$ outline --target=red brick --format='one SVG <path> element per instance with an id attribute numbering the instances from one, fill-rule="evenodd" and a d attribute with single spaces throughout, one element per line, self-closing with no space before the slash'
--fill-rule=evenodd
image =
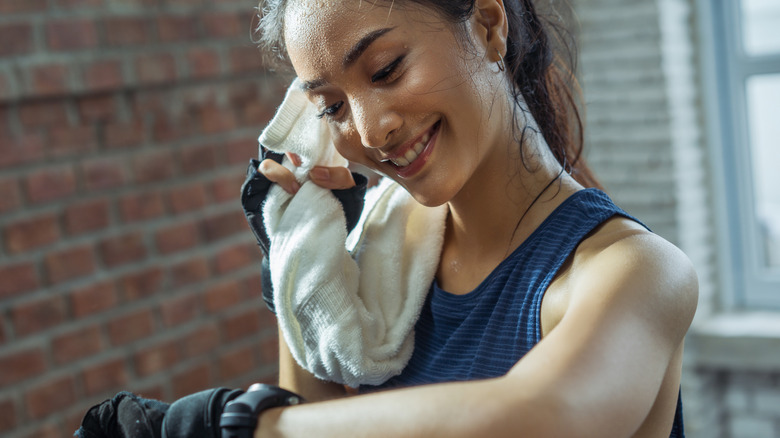
<path id="1" fill-rule="evenodd" d="M 113 268 L 125 264 L 141 260 L 145 258 L 147 254 L 146 246 L 143 240 L 143 234 L 137 233 L 127 234 L 103 240 L 100 244 L 100 252 L 103 263 L 106 267 Z"/>
<path id="2" fill-rule="evenodd" d="M 6 14 L 10 14 L 28 12 L 41 12 L 45 11 L 47 7 L 46 0 L 5 0 L 0 3 L 0 13 Z"/>
<path id="3" fill-rule="evenodd" d="M 32 67 L 30 72 L 31 78 L 31 91 L 36 95 L 43 96 L 60 95 L 69 91 L 69 68 L 64 64 L 49 64 Z"/>
<path id="4" fill-rule="evenodd" d="M 32 431 L 25 435 L 19 436 L 22 438 L 68 438 L 63 433 L 62 426 L 53 420 L 43 421 L 36 422 Z"/>
<path id="5" fill-rule="evenodd" d="M 232 73 L 246 73 L 255 72 L 259 73 L 263 71 L 262 56 L 258 50 L 252 47 L 237 47 L 230 50 L 229 56 L 230 62 L 230 68 Z"/>
<path id="6" fill-rule="evenodd" d="M 94 6 L 98 6 L 102 5 L 104 0 L 58 0 L 57 5 L 58 7 L 72 9 L 88 7 Z"/>
<path id="7" fill-rule="evenodd" d="M 220 275 L 241 269 L 255 263 L 259 266 L 259 253 L 255 244 L 238 244 L 222 250 L 215 255 L 215 261 L 214 266 L 216 275 Z"/>
<path id="8" fill-rule="evenodd" d="M 77 235 L 89 232 L 93 232 L 108 227 L 110 223 L 109 201 L 105 199 L 97 199 L 66 206 L 64 214 L 64 224 L 66 232 L 71 235 Z"/>
<path id="9" fill-rule="evenodd" d="M 195 41 L 198 37 L 198 24 L 192 16 L 171 15 L 162 16 L 157 19 L 157 26 L 159 37 L 162 42 L 187 41 Z"/>
<path id="10" fill-rule="evenodd" d="M 44 144 L 43 139 L 40 135 L 34 134 L 28 134 L 14 138 L 0 138 L 0 168 L 9 167 L 34 161 L 39 160 L 44 156 Z"/>
<path id="11" fill-rule="evenodd" d="M 216 146 L 210 144 L 208 145 L 191 146 L 183 148 L 179 151 L 179 160 L 183 173 L 187 175 L 202 173 L 215 168 L 216 164 Z"/>
<path id="12" fill-rule="evenodd" d="M 121 161 L 113 158 L 97 158 L 83 161 L 81 165 L 85 189 L 92 191 L 102 191 L 122 186 L 128 181 L 126 168 Z"/>
<path id="13" fill-rule="evenodd" d="M 105 142 L 107 147 L 112 148 L 122 148 L 136 146 L 142 143 L 144 134 L 144 126 L 142 120 L 138 120 L 127 123 L 119 123 L 107 124 L 105 128 Z"/>
<path id="14" fill-rule="evenodd" d="M 151 116 L 164 116 L 168 110 L 168 106 L 173 98 L 168 90 L 164 89 L 156 89 L 147 91 L 142 90 L 138 90 L 131 98 L 133 113 L 135 119 Z"/>
<path id="15" fill-rule="evenodd" d="M 93 48 L 98 46 L 98 35 L 95 23 L 87 19 L 67 19 L 65 20 L 53 20 L 46 23 L 46 38 L 49 48 L 54 51 L 63 51 Z"/>
<path id="16" fill-rule="evenodd" d="M 136 354 L 134 358 L 135 369 L 137 374 L 143 377 L 169 369 L 178 362 L 179 358 L 178 351 L 174 342 L 170 341 L 143 349 Z"/>
<path id="17" fill-rule="evenodd" d="M 144 44 L 152 41 L 149 23 L 149 20 L 145 17 L 104 17 L 103 20 L 106 40 L 109 46 L 123 46 Z"/>
<path id="18" fill-rule="evenodd" d="M 107 391 L 114 392 L 126 386 L 129 381 L 129 376 L 125 362 L 122 358 L 117 359 L 113 359 L 91 366 L 84 368 L 82 373 L 85 390 L 88 396 L 95 395 Z"/>
<path id="19" fill-rule="evenodd" d="M 120 199 L 119 203 L 120 215 L 123 221 L 129 223 L 147 220 L 159 217 L 165 214 L 165 207 L 161 193 L 152 192 L 130 195 Z"/>
<path id="20" fill-rule="evenodd" d="M 265 364 L 274 364 L 278 363 L 278 355 L 279 349 L 278 336 L 274 335 L 264 339 L 261 342 L 260 348 L 261 356 L 261 361 Z"/>
<path id="21" fill-rule="evenodd" d="M 0 400 L 0 432 L 6 432 L 11 430 L 15 428 L 17 424 L 17 413 L 12 399 L 8 398 Z"/>
<path id="22" fill-rule="evenodd" d="M 244 278 L 246 298 L 250 299 L 262 299 L 262 290 L 261 286 L 262 282 L 262 277 L 259 271 L 254 271 Z M 258 247 L 257 252 L 261 251 Z M 260 256 L 260 260 L 262 260 L 262 256 Z"/>
<path id="23" fill-rule="evenodd" d="M 200 241 L 198 228 L 194 222 L 188 223 L 179 223 L 175 225 L 158 230 L 155 234 L 155 240 L 157 249 L 160 254 L 168 254 L 181 251 L 192 248 L 197 245 Z"/>
<path id="24" fill-rule="evenodd" d="M 174 160 L 171 153 L 167 151 L 148 153 L 136 156 L 133 160 L 132 167 L 136 183 L 143 184 L 162 181 L 171 178 L 175 173 Z"/>
<path id="25" fill-rule="evenodd" d="M 109 336 L 113 345 L 123 345 L 149 336 L 153 333 L 154 327 L 153 315 L 149 309 L 144 309 L 113 319 L 108 325 L 108 330 Z"/>
<path id="26" fill-rule="evenodd" d="M 201 48 L 196 48 L 189 51 L 186 56 L 189 68 L 190 77 L 197 78 L 204 78 L 213 77 L 219 75 L 221 71 L 221 61 L 218 53 L 213 50 Z"/>
<path id="27" fill-rule="evenodd" d="M 211 370 L 209 364 L 204 363 L 179 373 L 173 376 L 172 382 L 173 398 L 179 398 L 204 390 L 212 386 Z"/>
<path id="28" fill-rule="evenodd" d="M 236 305 L 242 302 L 243 288 L 239 282 L 231 281 L 217 286 L 213 287 L 206 291 L 205 296 L 205 302 L 207 311 L 214 313 Z"/>
<path id="29" fill-rule="evenodd" d="M 231 108 L 221 108 L 215 105 L 208 105 L 203 107 L 199 114 L 200 118 L 199 120 L 202 131 L 207 134 L 214 134 L 224 132 L 234 131 L 238 125 L 235 113 Z M 252 143 L 255 150 L 257 149 L 256 141 L 248 141 L 248 143 Z"/>
<path id="30" fill-rule="evenodd" d="M 220 379 L 224 381 L 238 377 L 242 375 L 250 373 L 259 367 L 257 355 L 252 346 L 246 346 L 222 355 L 219 360 L 219 373 Z"/>
<path id="31" fill-rule="evenodd" d="M 4 353 L 0 358 L 0 367 L 3 371 L 0 375 L 0 386 L 16 385 L 27 379 L 43 374 L 46 370 L 45 354 L 43 350 L 38 348 L 34 348 L 10 353 Z"/>
<path id="32" fill-rule="evenodd" d="M 81 154 L 93 151 L 97 149 L 97 140 L 95 126 L 89 126 L 67 127 L 56 128 L 51 130 L 49 145 L 49 149 L 52 157 L 58 157 L 77 154 Z"/>
<path id="33" fill-rule="evenodd" d="M 164 324 L 169 327 L 181 324 L 192 320 L 201 313 L 202 299 L 202 295 L 195 293 L 188 293 L 188 294 L 170 299 L 162 303 L 160 308 L 162 319 Z"/>
<path id="34" fill-rule="evenodd" d="M 83 82 L 87 91 L 103 91 L 115 89 L 124 84 L 124 76 L 122 72 L 122 67 L 120 61 L 112 60 L 99 60 L 85 66 L 83 73 Z"/>
<path id="35" fill-rule="evenodd" d="M 245 36 L 249 26 L 249 20 L 244 21 L 237 14 L 233 13 L 216 12 L 204 15 L 202 18 L 204 29 L 208 37 L 217 38 L 229 38 Z"/>
<path id="36" fill-rule="evenodd" d="M 273 107 L 264 102 L 249 102 L 242 107 L 238 111 L 239 116 L 238 120 L 239 126 L 244 127 L 244 126 L 248 127 L 265 126 L 269 123 L 274 114 Z"/>
<path id="37" fill-rule="evenodd" d="M 132 301 L 150 296 L 154 294 L 160 290 L 164 277 L 163 271 L 159 268 L 154 267 L 149 269 L 144 270 L 123 276 L 120 280 L 120 284 L 122 285 L 123 297 L 125 301 Z"/>
<path id="38" fill-rule="evenodd" d="M 83 122 L 89 122 L 113 120 L 117 118 L 118 109 L 116 99 L 114 95 L 106 94 L 101 95 L 91 96 L 82 98 L 78 100 L 78 108 L 80 117 Z"/>
<path id="39" fill-rule="evenodd" d="M 181 350 L 182 358 L 191 358 L 209 354 L 220 345 L 219 331 L 216 325 L 212 324 L 204 324 L 197 329 L 191 332 L 178 341 Z"/>
<path id="40" fill-rule="evenodd" d="M 61 282 L 93 273 L 95 270 L 95 261 L 92 246 L 84 246 L 73 248 L 54 253 L 48 254 L 45 258 L 45 264 L 48 275 L 49 284 L 56 284 Z"/>
<path id="41" fill-rule="evenodd" d="M 4 238 L 7 251 L 12 254 L 16 254 L 54 243 L 60 238 L 60 231 L 57 216 L 54 214 L 45 214 L 45 215 L 26 219 L 7 225 L 4 230 Z"/>
<path id="42" fill-rule="evenodd" d="M 34 263 L 18 263 L 20 264 L 8 265 L 0 267 L 0 277 L 3 281 L 0 281 L 0 300 L 26 292 L 34 290 L 39 287 L 38 277 Z"/>
<path id="43" fill-rule="evenodd" d="M 60 335 L 54 338 L 52 342 L 52 351 L 54 360 L 56 364 L 62 364 L 70 362 L 98 353 L 103 347 L 103 343 L 99 327 L 95 325 Z"/>
<path id="44" fill-rule="evenodd" d="M 0 41 L 4 41 L 0 46 L 0 57 L 7 56 L 22 55 L 31 52 L 33 45 L 33 35 L 31 23 L 13 23 L 0 25 Z"/>
<path id="45" fill-rule="evenodd" d="M 241 173 L 236 172 L 227 176 L 221 177 L 214 180 L 211 185 L 212 200 L 218 203 L 225 202 L 236 202 L 240 193 L 240 189 L 246 177 Z"/>
<path id="46" fill-rule="evenodd" d="M 231 107 L 236 108 L 240 108 L 251 102 L 266 101 L 263 97 L 259 95 L 258 85 L 255 80 L 251 82 L 244 82 L 232 84 L 229 87 L 229 102 Z"/>
<path id="47" fill-rule="evenodd" d="M 79 318 L 116 307 L 118 301 L 116 289 L 113 283 L 109 282 L 102 282 L 80 288 L 73 291 L 70 296 L 70 301 L 72 310 L 74 317 Z"/>
<path id="48" fill-rule="evenodd" d="M 10 75 L 4 72 L 0 72 L 0 100 L 4 101 L 9 100 L 16 94 L 16 87 L 11 86 L 11 81 L 9 78 Z M 2 123 L 0 123 L 0 136 L 8 135 L 8 120 L 6 120 Z M 0 117 L 7 119 L 7 117 L 0 113 Z"/>
<path id="49" fill-rule="evenodd" d="M 205 207 L 207 202 L 206 192 L 204 186 L 199 183 L 195 184 L 176 188 L 169 191 L 167 197 L 167 201 L 171 208 L 173 213 L 178 214 L 189 212 L 201 209 Z"/>
<path id="50" fill-rule="evenodd" d="M 226 143 L 224 146 L 227 162 L 230 164 L 239 164 L 244 165 L 248 162 L 250 158 L 256 158 L 258 154 L 258 147 L 257 142 L 248 139 L 244 140 L 243 139 Z"/>
<path id="51" fill-rule="evenodd" d="M 11 314 L 17 335 L 23 336 L 57 326 L 65 321 L 67 316 L 67 309 L 64 300 L 58 296 L 53 296 L 17 305 L 11 309 Z"/>
<path id="52" fill-rule="evenodd" d="M 157 54 L 155 55 L 140 55 L 135 61 L 135 66 L 136 76 L 140 84 L 158 84 L 175 81 L 176 77 L 176 68 L 175 61 L 172 55 L 168 54 Z"/>
<path id="53" fill-rule="evenodd" d="M 173 266 L 171 269 L 171 280 L 172 286 L 176 287 L 196 283 L 204 280 L 208 278 L 210 274 L 208 262 L 202 258 L 194 258 Z"/>
<path id="54" fill-rule="evenodd" d="M 76 177 L 73 168 L 69 166 L 59 167 L 50 166 L 30 173 L 26 179 L 24 185 L 28 200 L 32 203 L 39 203 L 66 198 L 76 193 Z"/>
<path id="55" fill-rule="evenodd" d="M 53 125 L 60 126 L 68 125 L 67 107 L 64 101 L 36 101 L 34 102 L 26 102 L 19 105 L 19 118 L 24 128 L 48 127 Z"/>
<path id="56" fill-rule="evenodd" d="M 157 142 L 169 142 L 186 138 L 190 138 L 195 136 L 200 133 L 200 129 L 192 119 L 191 117 L 181 117 L 176 120 L 164 115 L 161 115 L 154 120 L 152 128 L 152 133 L 153 139 Z"/>
<path id="57" fill-rule="evenodd" d="M 40 419 L 52 414 L 59 412 L 69 407 L 77 401 L 75 387 L 75 380 L 73 376 L 64 376 L 43 383 L 29 390 L 25 396 L 25 402 L 29 415 L 34 419 Z"/>
<path id="58" fill-rule="evenodd" d="M 210 242 L 219 240 L 240 232 L 249 232 L 249 228 L 244 215 L 239 211 L 223 213 L 208 218 L 203 221 L 203 234 L 206 240 Z"/>
<path id="59" fill-rule="evenodd" d="M 231 316 L 221 321 L 220 325 L 224 341 L 231 342 L 255 335 L 260 331 L 260 311 L 257 309 L 250 309 Z"/>

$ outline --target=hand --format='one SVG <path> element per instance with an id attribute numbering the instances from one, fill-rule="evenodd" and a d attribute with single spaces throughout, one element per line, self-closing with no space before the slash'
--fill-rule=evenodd
<path id="1" fill-rule="evenodd" d="M 356 183 L 349 169 L 345 167 L 335 167 L 315 166 L 309 171 L 309 176 L 312 182 L 323 188 L 334 190 L 341 190 L 353 187 Z M 265 159 L 259 164 L 258 171 L 264 175 L 268 180 L 277 184 L 290 194 L 295 194 L 300 189 L 300 185 L 292 172 L 272 159 Z M 291 153 L 285 154 L 292 164 L 297 167 L 301 165 L 302 161 L 298 155 Z"/>

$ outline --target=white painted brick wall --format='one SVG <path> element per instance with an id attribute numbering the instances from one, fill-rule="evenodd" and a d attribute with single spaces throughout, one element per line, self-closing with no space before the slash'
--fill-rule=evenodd
<path id="1" fill-rule="evenodd" d="M 695 4 L 694 0 L 575 0 L 573 4 L 579 21 L 580 76 L 586 104 L 586 158 L 615 201 L 658 233 L 682 248 L 694 263 L 700 278 L 700 300 L 697 321 L 718 311 L 719 298 L 715 272 L 715 241 L 711 200 L 716 195 L 711 187 L 701 105 Z M 780 372 L 757 374 L 701 368 L 694 357 L 686 356 L 682 385 L 686 417 L 686 433 L 689 438 L 780 438 Z"/>

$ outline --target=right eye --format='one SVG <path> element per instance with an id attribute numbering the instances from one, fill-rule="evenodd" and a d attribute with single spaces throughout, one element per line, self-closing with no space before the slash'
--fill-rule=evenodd
<path id="1" fill-rule="evenodd" d="M 322 112 L 316 116 L 321 119 L 322 117 L 332 118 L 336 115 L 343 105 L 342 101 L 338 102 L 325 108 Z"/>

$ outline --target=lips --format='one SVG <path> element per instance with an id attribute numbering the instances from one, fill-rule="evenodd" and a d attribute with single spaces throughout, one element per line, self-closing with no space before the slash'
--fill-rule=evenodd
<path id="1" fill-rule="evenodd" d="M 401 147 L 396 153 L 382 160 L 382 162 L 391 162 L 399 176 L 405 177 L 415 173 L 425 160 L 430 153 L 430 147 L 434 142 L 432 140 L 436 135 L 441 122 L 439 120 L 425 132 L 415 139 Z"/>

